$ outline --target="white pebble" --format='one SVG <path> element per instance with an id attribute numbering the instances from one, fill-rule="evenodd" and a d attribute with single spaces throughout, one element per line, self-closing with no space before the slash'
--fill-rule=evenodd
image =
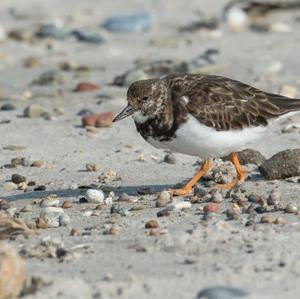
<path id="1" fill-rule="evenodd" d="M 85 196 L 86 200 L 90 203 L 103 203 L 105 195 L 104 194 L 102 190 L 89 189 L 88 191 L 87 189 Z"/>
<path id="2" fill-rule="evenodd" d="M 60 215 L 59 220 L 60 227 L 61 226 L 68 226 L 70 222 L 70 217 L 66 214 L 62 214 L 64 215 Z"/>
<path id="3" fill-rule="evenodd" d="M 83 216 L 88 217 L 92 215 L 93 213 L 93 211 L 85 211 L 83 214 Z"/>
<path id="4" fill-rule="evenodd" d="M 248 27 L 249 23 L 249 20 L 247 15 L 242 9 L 235 7 L 233 7 L 229 9 L 226 14 L 226 19 L 228 27 L 232 30 L 236 31 L 240 31 L 244 30 Z"/>
<path id="5" fill-rule="evenodd" d="M 191 208 L 191 203 L 187 201 L 182 201 L 184 202 L 175 202 L 168 205 L 167 208 L 171 210 L 180 210 L 188 208 Z"/>
<path id="6" fill-rule="evenodd" d="M 109 206 L 113 204 L 113 198 L 110 196 L 109 196 L 104 200 L 104 204 Z"/>
<path id="7" fill-rule="evenodd" d="M 288 33 L 292 31 L 292 29 L 290 25 L 286 23 L 278 22 L 277 23 L 271 24 L 270 29 L 270 31 L 280 33 Z"/>

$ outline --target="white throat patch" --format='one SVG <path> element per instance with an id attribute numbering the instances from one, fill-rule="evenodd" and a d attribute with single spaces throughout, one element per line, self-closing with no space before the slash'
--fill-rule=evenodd
<path id="1" fill-rule="evenodd" d="M 148 117 L 144 115 L 141 111 L 137 111 L 132 115 L 132 119 L 133 118 L 135 122 L 140 124 L 145 123 L 148 119 Z"/>

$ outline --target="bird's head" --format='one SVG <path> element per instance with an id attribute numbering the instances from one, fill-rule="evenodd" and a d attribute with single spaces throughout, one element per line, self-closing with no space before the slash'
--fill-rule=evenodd
<path id="1" fill-rule="evenodd" d="M 127 97 L 128 105 L 113 121 L 115 122 L 125 118 L 131 115 L 135 121 L 135 122 L 142 123 L 149 119 L 153 118 L 160 113 L 165 101 L 168 97 L 168 90 L 165 84 L 162 80 L 156 79 L 149 79 L 147 80 L 141 80 L 133 82 L 130 86 L 127 92 Z"/>

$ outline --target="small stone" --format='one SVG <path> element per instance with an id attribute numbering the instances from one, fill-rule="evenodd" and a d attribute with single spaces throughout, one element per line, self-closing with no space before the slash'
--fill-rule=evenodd
<path id="1" fill-rule="evenodd" d="M 40 214 L 40 218 L 44 219 L 46 223 L 47 223 L 49 227 L 59 227 L 60 225 L 60 219 L 63 214 L 64 214 L 64 210 L 62 208 L 58 207 L 47 207 L 43 209 L 42 210 Z"/>
<path id="2" fill-rule="evenodd" d="M 34 191 L 45 191 L 46 190 L 46 186 L 44 185 L 41 185 L 37 186 L 35 189 L 34 187 Z"/>
<path id="3" fill-rule="evenodd" d="M 25 68 L 37 68 L 41 66 L 41 62 L 40 59 L 39 59 L 35 57 L 29 57 L 24 60 L 23 64 Z"/>
<path id="4" fill-rule="evenodd" d="M 293 203 L 288 203 L 286 207 L 285 208 L 285 212 L 288 213 L 296 214 L 298 212 L 298 208 L 297 204 Z"/>
<path id="5" fill-rule="evenodd" d="M 267 204 L 270 205 L 277 205 L 279 204 L 281 199 L 281 195 L 279 191 L 277 189 L 273 189 L 271 193 L 267 200 Z"/>
<path id="6" fill-rule="evenodd" d="M 244 31 L 249 25 L 249 19 L 245 11 L 237 7 L 230 7 L 226 12 L 226 19 L 228 27 L 233 31 Z"/>
<path id="7" fill-rule="evenodd" d="M 216 203 L 220 203 L 224 201 L 223 194 L 222 196 L 221 192 L 217 191 L 213 193 L 212 196 L 212 202 Z"/>
<path id="8" fill-rule="evenodd" d="M 23 207 L 20 211 L 21 212 L 33 212 L 33 208 L 32 205 L 27 205 Z"/>
<path id="9" fill-rule="evenodd" d="M 80 230 L 75 228 L 72 228 L 70 234 L 72 236 L 80 236 L 81 234 Z"/>
<path id="10" fill-rule="evenodd" d="M 122 230 L 123 229 L 117 226 L 113 225 L 109 228 L 109 229 L 104 232 L 104 234 L 113 235 L 115 235 L 116 236 L 121 234 Z"/>
<path id="11" fill-rule="evenodd" d="M 167 208 L 171 210 L 179 210 L 191 208 L 192 205 L 191 204 L 189 201 L 184 201 L 180 202 L 174 202 L 167 205 Z"/>
<path id="12" fill-rule="evenodd" d="M 66 201 L 63 202 L 62 207 L 64 209 L 68 209 L 72 207 L 73 205 L 71 201 L 66 200 Z"/>
<path id="13" fill-rule="evenodd" d="M 68 226 L 70 223 L 70 217 L 66 214 L 62 214 L 61 216 L 60 214 L 59 221 L 59 225 L 62 226 Z"/>
<path id="14" fill-rule="evenodd" d="M 170 216 L 171 212 L 170 214 L 170 210 L 166 209 L 164 209 L 157 212 L 157 217 L 166 217 Z"/>
<path id="15" fill-rule="evenodd" d="M 147 233 L 148 237 L 149 236 L 157 237 L 161 235 L 161 231 L 158 229 L 152 229 L 154 228 L 150 229 Z"/>
<path id="16" fill-rule="evenodd" d="M 46 221 L 42 218 L 37 218 L 36 221 L 36 227 L 39 229 L 47 229 L 49 227 Z"/>
<path id="17" fill-rule="evenodd" d="M 87 189 L 85 196 L 86 200 L 90 203 L 103 203 L 105 196 L 102 190 L 90 189 L 88 191 Z"/>
<path id="18" fill-rule="evenodd" d="M 59 72 L 57 71 L 51 70 L 43 73 L 36 79 L 32 81 L 31 85 L 38 85 L 42 86 L 49 85 L 60 85 L 64 84 L 65 80 L 63 75 Z"/>
<path id="19" fill-rule="evenodd" d="M 282 133 L 300 133 L 300 123 L 292 123 L 285 125 L 281 130 Z"/>
<path id="20" fill-rule="evenodd" d="M 290 177 L 296 176 L 300 176 L 300 149 L 293 149 L 289 150 L 285 150 L 278 153 L 274 155 L 269 159 L 264 162 L 259 168 L 259 169 L 263 176 L 269 180 L 280 179 L 284 179 Z"/>
<path id="21" fill-rule="evenodd" d="M 217 203 L 210 203 L 206 205 L 203 208 L 204 213 L 217 213 L 215 214 L 219 213 L 219 204 Z"/>
<path id="22" fill-rule="evenodd" d="M 169 202 L 170 202 L 171 198 L 171 197 L 170 193 L 166 191 L 163 191 L 159 193 L 156 200 L 156 207 L 166 207 Z"/>
<path id="23" fill-rule="evenodd" d="M 126 193 L 122 193 L 118 199 L 118 201 L 120 201 L 129 202 L 130 200 L 130 196 Z"/>
<path id="24" fill-rule="evenodd" d="M 11 246 L 3 242 L 0 247 L 0 299 L 14 299 L 19 297 L 24 285 L 26 277 L 24 262 L 24 259 L 18 255 L 15 249 Z"/>
<path id="25" fill-rule="evenodd" d="M 92 114 L 85 116 L 82 119 L 82 123 L 84 127 L 97 127 L 101 128 L 110 127 L 112 124 L 112 122 L 114 115 L 112 112 L 103 112 L 105 113 Z"/>
<path id="26" fill-rule="evenodd" d="M 245 223 L 246 228 L 248 226 L 254 226 L 255 225 L 255 221 L 251 219 L 249 220 Z"/>
<path id="27" fill-rule="evenodd" d="M 21 183 L 26 182 L 26 177 L 19 174 L 13 174 L 11 178 L 11 181 L 16 184 L 20 184 Z"/>
<path id="28" fill-rule="evenodd" d="M 11 111 L 16 110 L 16 108 L 13 104 L 7 103 L 9 104 L 3 104 L 0 108 L 1 111 Z"/>
<path id="29" fill-rule="evenodd" d="M 86 92 L 98 90 L 100 87 L 97 85 L 92 83 L 86 82 L 80 82 L 82 83 L 78 83 L 74 89 L 75 92 Z"/>
<path id="30" fill-rule="evenodd" d="M 31 165 L 31 167 L 38 167 L 39 168 L 44 166 L 45 164 L 46 163 L 42 160 L 38 160 L 34 161 Z"/>
<path id="31" fill-rule="evenodd" d="M 31 42 L 33 39 L 33 34 L 32 32 L 28 30 L 18 29 L 13 29 L 15 30 L 11 30 L 8 35 L 9 37 L 9 38 L 13 39 L 17 41 L 26 41 Z"/>
<path id="32" fill-rule="evenodd" d="M 130 211 L 129 211 L 127 207 L 122 206 L 115 204 L 113 206 L 112 204 L 111 210 L 111 214 L 115 214 L 114 213 L 118 214 L 122 216 L 130 216 L 132 215 Z"/>
<path id="33" fill-rule="evenodd" d="M 18 157 L 16 158 L 12 158 L 11 161 L 11 165 L 15 166 L 13 167 L 21 166 L 25 166 L 24 164 L 25 158 Z"/>
<path id="34" fill-rule="evenodd" d="M 253 203 L 257 203 L 261 200 L 261 196 L 260 195 L 255 193 L 251 193 L 248 197 L 248 201 Z"/>
<path id="35" fill-rule="evenodd" d="M 236 204 L 234 204 L 227 210 L 226 211 L 226 215 L 229 220 L 238 220 L 240 219 L 241 211 L 240 207 Z"/>
<path id="36" fill-rule="evenodd" d="M 24 112 L 24 116 L 30 118 L 35 118 L 42 117 L 45 113 L 49 112 L 46 109 L 38 105 L 32 104 L 25 108 Z"/>
<path id="37" fill-rule="evenodd" d="M 174 154 L 170 153 L 168 154 L 166 154 L 163 161 L 166 163 L 171 164 L 176 164 L 176 158 Z"/>
<path id="38" fill-rule="evenodd" d="M 150 220 L 145 224 L 145 228 L 148 229 L 159 228 L 159 224 L 157 220 Z"/>
<path id="39" fill-rule="evenodd" d="M 251 164 L 260 165 L 267 159 L 258 151 L 251 149 L 246 149 L 235 153 L 237 154 L 237 155 L 241 165 Z M 223 162 L 224 161 L 230 161 L 230 155 L 222 157 Z"/>
<path id="40" fill-rule="evenodd" d="M 267 208 L 262 206 L 259 206 L 254 209 L 256 213 L 257 212 L 258 214 L 262 214 L 267 212 Z"/>
<path id="41" fill-rule="evenodd" d="M 206 288 L 200 291 L 197 296 L 196 299 L 231 299 L 243 297 L 247 297 L 249 294 L 248 292 L 240 288 L 236 288 L 224 286 L 216 286 L 212 287 Z"/>
<path id="42" fill-rule="evenodd" d="M 17 189 L 18 186 L 14 183 L 12 182 L 3 182 L 5 183 L 1 184 L 1 188 L 9 190 L 13 190 Z"/>
<path id="43" fill-rule="evenodd" d="M 274 224 L 282 225 L 285 224 L 285 220 L 281 217 L 277 217 L 274 221 Z"/>
<path id="44" fill-rule="evenodd" d="M 100 170 L 101 168 L 101 167 L 99 163 L 87 163 L 86 166 L 86 170 L 91 172 L 95 172 Z"/>
<path id="45" fill-rule="evenodd" d="M 43 207 L 57 207 L 59 204 L 59 198 L 58 200 L 56 194 L 52 194 L 50 195 L 46 198 L 41 201 L 40 206 Z"/>
<path id="46" fill-rule="evenodd" d="M 270 215 L 265 215 L 261 217 L 260 222 L 263 223 L 272 224 L 274 222 L 274 218 Z"/>

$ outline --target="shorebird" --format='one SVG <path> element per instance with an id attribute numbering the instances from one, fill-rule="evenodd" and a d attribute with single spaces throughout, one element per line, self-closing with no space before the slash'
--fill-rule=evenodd
<path id="1" fill-rule="evenodd" d="M 182 188 L 168 190 L 174 195 L 183 196 L 189 194 L 197 181 L 207 173 L 211 167 L 211 158 L 231 154 L 231 161 L 235 168 L 237 175 L 236 179 L 228 184 L 219 184 L 220 189 L 232 188 L 246 180 L 246 174 L 240 164 L 236 151 L 245 149 L 250 142 L 256 139 L 262 138 L 270 126 L 272 126 L 275 120 L 300 110 L 300 100 L 288 98 L 277 94 L 268 93 L 238 81 L 219 76 L 191 74 L 181 74 L 177 75 L 170 75 L 157 79 L 140 80 L 132 83 L 127 92 L 128 105 L 113 121 L 118 121 L 132 115 L 137 130 L 146 141 L 155 147 L 198 157 L 204 159 L 202 166 L 192 179 Z"/>

